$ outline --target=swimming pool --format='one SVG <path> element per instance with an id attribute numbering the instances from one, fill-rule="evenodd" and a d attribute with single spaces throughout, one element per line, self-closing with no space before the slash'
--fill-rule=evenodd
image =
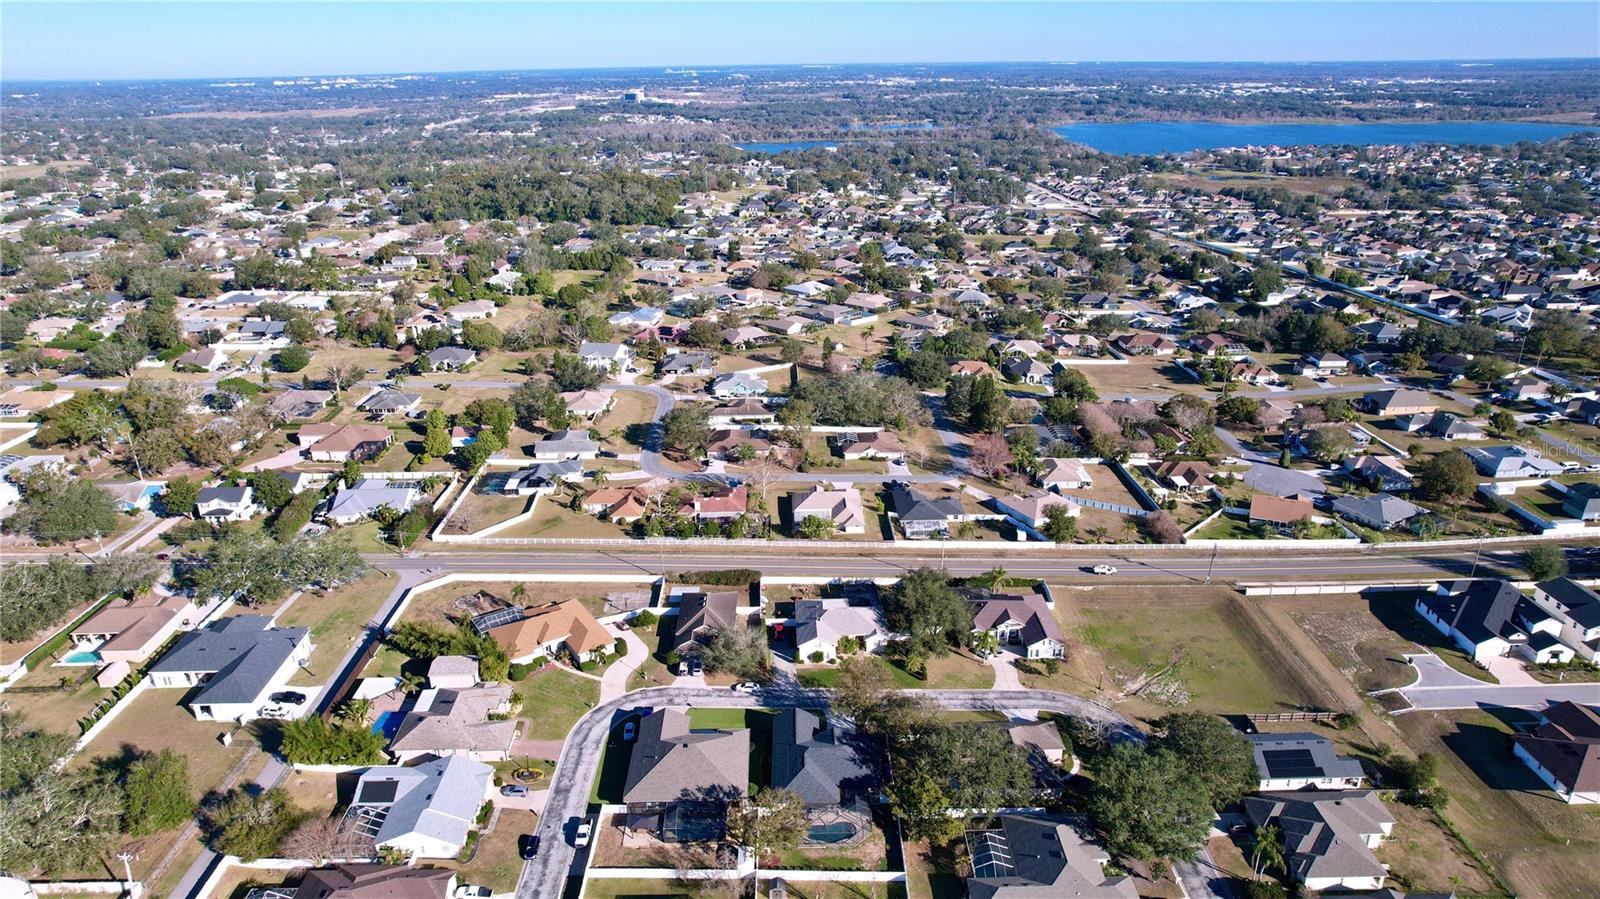
<path id="1" fill-rule="evenodd" d="M 58 663 L 64 665 L 97 665 L 101 663 L 102 659 L 99 653 L 93 650 L 80 650 L 64 656 Z"/>
<path id="2" fill-rule="evenodd" d="M 805 839 L 810 843 L 833 844 L 846 842 L 856 835 L 857 829 L 854 824 L 847 822 L 834 822 L 815 825 L 809 828 Z"/>
<path id="3" fill-rule="evenodd" d="M 371 728 L 372 732 L 381 735 L 387 740 L 392 740 L 402 721 L 403 713 L 398 711 L 385 711 L 380 713 Z"/>

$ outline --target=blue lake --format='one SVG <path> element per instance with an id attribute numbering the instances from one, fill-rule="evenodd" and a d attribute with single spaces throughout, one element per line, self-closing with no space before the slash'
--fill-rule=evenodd
<path id="1" fill-rule="evenodd" d="M 1457 122 L 1328 124 L 1292 123 L 1239 124 L 1215 122 L 1119 122 L 1115 123 L 1078 123 L 1052 129 L 1064 138 L 1106 153 L 1125 155 L 1180 153 L 1194 150 L 1254 146 L 1460 144 L 1495 145 L 1546 140 L 1581 132 L 1600 133 L 1594 126 L 1523 122 Z"/>
<path id="2" fill-rule="evenodd" d="M 734 145 L 739 149 L 749 152 L 767 154 L 776 154 L 791 151 L 796 151 L 823 148 L 828 149 L 836 149 L 839 144 L 835 141 L 793 141 L 789 142 L 754 143 Z"/>

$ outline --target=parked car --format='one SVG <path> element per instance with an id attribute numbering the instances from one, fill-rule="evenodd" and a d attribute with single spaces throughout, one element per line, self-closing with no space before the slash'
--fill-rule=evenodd
<path id="1" fill-rule="evenodd" d="M 488 899 L 493 896 L 493 891 L 489 888 L 485 886 L 466 884 L 462 884 L 456 888 L 454 895 L 456 899 Z"/>
<path id="2" fill-rule="evenodd" d="M 304 703 L 307 697 L 302 693 L 291 691 L 282 691 L 284 692 L 274 693 L 269 697 L 272 702 L 293 705 L 300 705 Z"/>
<path id="3" fill-rule="evenodd" d="M 500 791 L 500 795 L 504 797 L 517 798 L 522 798 L 528 796 L 530 792 L 528 786 L 508 784 L 501 787 Z"/>
<path id="4" fill-rule="evenodd" d="M 1118 569 L 1114 566 L 1107 564 L 1099 564 L 1092 567 L 1092 572 L 1097 575 L 1113 575 L 1117 573 Z"/>
<path id="5" fill-rule="evenodd" d="M 703 672 L 703 661 L 697 656 L 692 656 L 685 662 L 687 669 L 688 676 L 700 676 Z"/>
<path id="6" fill-rule="evenodd" d="M 529 834 L 521 834 L 518 839 L 519 853 L 523 860 L 530 860 L 537 856 L 538 851 L 541 838 L 537 835 Z"/>
<path id="7" fill-rule="evenodd" d="M 585 847 L 589 844 L 592 832 L 592 824 L 585 818 L 578 818 L 574 834 L 574 845 L 580 848 Z"/>
<path id="8" fill-rule="evenodd" d="M 630 742 L 635 739 L 637 731 L 637 721 L 630 719 L 624 723 L 621 736 L 624 742 Z"/>

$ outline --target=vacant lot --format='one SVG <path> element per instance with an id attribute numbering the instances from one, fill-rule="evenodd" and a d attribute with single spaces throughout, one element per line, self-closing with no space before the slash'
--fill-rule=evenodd
<path id="1" fill-rule="evenodd" d="M 1567 897 L 1600 895 L 1600 866 L 1574 863 L 1578 859 L 1600 857 L 1600 816 L 1593 807 L 1570 806 L 1558 801 L 1526 767 L 1511 755 L 1509 735 L 1525 715 L 1474 711 L 1408 713 L 1394 718 L 1408 745 L 1417 752 L 1431 752 L 1440 759 L 1439 778 L 1452 800 L 1445 814 L 1455 822 L 1465 836 L 1485 854 L 1521 897 Z M 1442 890 L 1444 885 L 1424 884 Z"/>
<path id="2" fill-rule="evenodd" d="M 1176 593 L 1169 588 L 1101 588 L 1086 592 L 1063 587 L 1056 590 L 1058 620 L 1069 638 L 1082 644 L 1072 648 L 1073 657 L 1052 680 L 1061 680 L 1063 688 L 1082 693 L 1084 681 L 1095 683 L 1106 700 L 1125 702 L 1135 714 L 1159 715 L 1187 695 L 1186 709 L 1226 714 L 1281 711 L 1317 704 L 1324 691 L 1282 654 L 1271 629 L 1239 593 L 1225 588 L 1193 587 Z"/>
<path id="3" fill-rule="evenodd" d="M 964 652 L 953 652 L 946 656 L 929 658 L 927 664 L 927 679 L 918 679 L 903 669 L 900 665 L 877 656 L 871 657 L 889 671 L 894 687 L 902 689 L 986 689 L 992 687 L 994 682 L 993 671 L 984 663 Z M 801 682 L 804 686 L 827 688 L 837 683 L 839 672 L 836 666 L 804 666 L 798 671 Z"/>
<path id="4" fill-rule="evenodd" d="M 1197 383 L 1172 362 L 1172 357 L 1141 356 L 1129 358 L 1127 365 L 1083 365 L 1074 369 L 1084 373 L 1103 400 L 1130 395 L 1141 396 L 1176 391 L 1201 394 L 1207 392 L 1205 387 Z"/>
<path id="5" fill-rule="evenodd" d="M 1402 686 L 1415 681 L 1415 670 L 1402 658 L 1405 653 L 1418 651 L 1419 646 L 1388 627 L 1374 610 L 1376 604 L 1392 605 L 1390 601 L 1375 596 L 1369 599 L 1356 594 L 1327 596 L 1282 598 L 1273 602 L 1287 610 L 1291 617 L 1315 642 L 1332 663 L 1363 692 Z"/>

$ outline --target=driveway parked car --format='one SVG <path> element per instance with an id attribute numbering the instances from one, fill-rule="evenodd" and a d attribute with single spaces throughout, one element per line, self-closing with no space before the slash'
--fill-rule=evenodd
<path id="1" fill-rule="evenodd" d="M 303 704 L 306 700 L 306 695 L 302 693 L 291 691 L 286 691 L 273 694 L 269 697 L 272 702 L 293 705 L 298 705 Z"/>
<path id="2" fill-rule="evenodd" d="M 517 798 L 522 798 L 528 796 L 530 791 L 528 786 L 509 784 L 501 787 L 500 791 L 500 795 L 504 797 Z"/>

